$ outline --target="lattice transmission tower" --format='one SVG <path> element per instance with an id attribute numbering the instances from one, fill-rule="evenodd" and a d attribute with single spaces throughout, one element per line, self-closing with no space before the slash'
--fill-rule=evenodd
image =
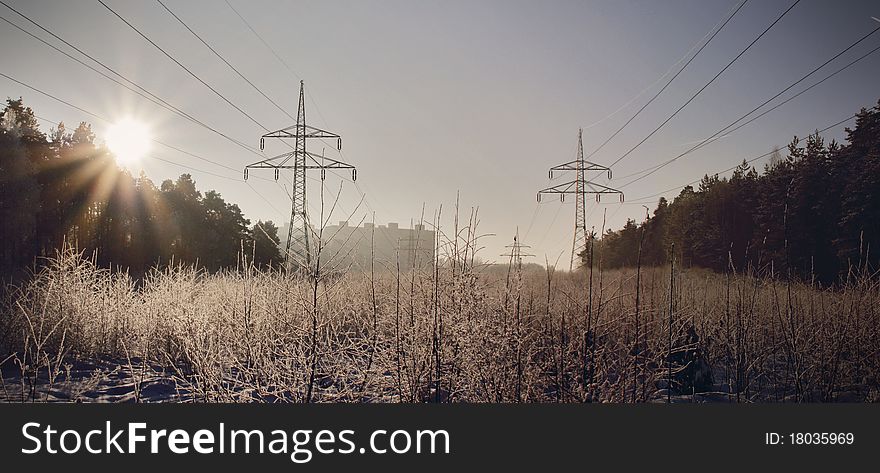
<path id="1" fill-rule="evenodd" d="M 540 190 L 537 194 L 537 199 L 540 203 L 542 194 L 558 194 L 563 203 L 567 194 L 575 194 L 576 198 L 574 231 L 570 269 L 573 270 L 579 254 L 587 248 L 588 238 L 586 223 L 586 214 L 585 195 L 590 194 L 595 194 L 597 203 L 601 201 L 601 196 L 607 194 L 618 194 L 621 204 L 624 199 L 623 192 L 591 181 L 586 178 L 586 172 L 597 171 L 606 172 L 609 179 L 611 179 L 612 173 L 610 168 L 584 160 L 582 137 L 582 128 L 578 134 L 578 141 L 577 158 L 572 161 L 552 167 L 549 171 L 549 176 L 552 180 L 554 171 L 575 171 L 575 180 Z"/>
<path id="2" fill-rule="evenodd" d="M 301 80 L 296 124 L 283 129 L 264 134 L 260 140 L 260 150 L 264 149 L 266 138 L 278 138 L 283 140 L 294 139 L 295 143 L 292 151 L 247 165 L 244 170 L 244 177 L 247 181 L 249 169 L 274 168 L 274 178 L 278 181 L 281 169 L 293 169 L 291 201 L 291 211 L 285 255 L 285 266 L 291 268 L 295 262 L 309 269 L 311 263 L 311 255 L 310 236 L 313 232 L 308 217 L 306 183 L 308 170 L 321 169 L 321 180 L 325 179 L 327 169 L 351 169 L 353 181 L 357 178 L 356 168 L 352 165 L 307 151 L 306 143 L 308 139 L 337 139 L 337 150 L 342 150 L 342 138 L 338 134 L 307 125 L 304 96 L 304 82 Z"/>
<path id="3" fill-rule="evenodd" d="M 532 257 L 536 255 L 523 252 L 523 250 L 527 250 L 532 247 L 528 245 L 522 244 L 519 238 L 519 231 L 517 230 L 513 240 L 513 243 L 504 247 L 509 251 L 500 255 L 501 256 L 509 258 L 509 267 L 521 270 L 523 258 Z"/>

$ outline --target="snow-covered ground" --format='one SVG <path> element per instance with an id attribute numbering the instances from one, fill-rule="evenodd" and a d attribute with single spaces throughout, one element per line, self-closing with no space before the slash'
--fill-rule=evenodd
<path id="1" fill-rule="evenodd" d="M 18 365 L 8 362 L 0 370 L 2 374 L 2 385 L 0 385 L 0 401 L 6 402 L 179 402 L 189 399 L 187 391 L 180 390 L 171 374 L 157 366 L 143 365 L 138 359 L 126 360 L 100 359 L 95 361 L 80 361 L 72 363 L 62 368 L 54 380 L 50 382 L 48 374 L 44 368 L 37 376 L 22 375 Z"/>
<path id="2" fill-rule="evenodd" d="M 92 361 L 75 361 L 64 366 L 51 382 L 46 370 L 42 369 L 37 376 L 27 374 L 23 377 L 18 364 L 8 361 L 0 367 L 0 402 L 16 403 L 21 402 L 74 402 L 97 403 L 140 402 L 150 403 L 169 402 L 192 402 L 198 400 L 172 372 L 159 365 L 144 363 L 139 359 L 115 359 L 107 357 Z M 682 393 L 674 391 L 668 398 L 664 379 L 649 394 L 649 403 L 664 403 L 668 400 L 673 403 L 722 403 L 737 402 L 736 395 L 729 392 L 725 381 L 715 382 L 709 392 Z M 792 393 L 775 395 L 766 391 L 751 399 L 741 396 L 739 402 L 798 402 Z M 865 396 L 857 386 L 850 386 L 837 392 L 834 398 L 834 402 L 864 402 Z M 238 400 L 249 402 L 278 402 L 280 398 L 242 391 Z M 713 373 L 716 380 L 723 380 L 725 376 L 723 370 L 716 368 Z M 818 399 L 818 393 L 809 399 Z"/>

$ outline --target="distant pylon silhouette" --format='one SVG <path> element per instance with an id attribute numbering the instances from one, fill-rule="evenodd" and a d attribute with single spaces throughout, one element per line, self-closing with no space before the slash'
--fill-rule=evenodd
<path id="1" fill-rule="evenodd" d="M 509 252 L 499 255 L 502 256 L 509 257 L 510 261 L 509 266 L 518 270 L 522 268 L 522 259 L 526 257 L 533 257 L 533 254 L 523 253 L 523 249 L 532 248 L 528 245 L 523 245 L 519 239 L 518 227 L 511 245 L 506 245 L 505 248 L 509 249 Z"/>
<path id="2" fill-rule="evenodd" d="M 597 203 L 603 194 L 618 194 L 621 203 L 625 197 L 621 191 L 587 180 L 586 171 L 605 171 L 610 180 L 612 175 L 610 168 L 584 160 L 582 137 L 582 129 L 580 129 L 578 135 L 577 159 L 551 168 L 549 172 L 549 179 L 553 179 L 553 171 L 575 171 L 576 175 L 574 180 L 566 183 L 540 190 L 536 196 L 540 203 L 542 194 L 559 194 L 562 202 L 567 194 L 576 194 L 574 233 L 570 267 L 570 271 L 575 268 L 575 262 L 580 254 L 587 248 L 588 236 L 586 222 L 586 215 L 585 194 L 595 194 Z"/>
<path id="3" fill-rule="evenodd" d="M 517 229 L 512 244 L 504 246 L 510 251 L 507 253 L 501 254 L 501 256 L 509 257 L 509 262 L 506 280 L 506 289 L 504 301 L 504 306 L 507 307 L 510 294 L 514 292 L 517 296 L 516 301 L 516 313 L 519 314 L 520 294 L 520 290 L 522 287 L 523 274 L 522 276 L 522 264 L 523 258 L 536 256 L 535 255 L 523 252 L 523 249 L 527 249 L 531 246 L 522 244 L 519 238 L 519 230 Z M 515 276 L 516 290 L 512 289 L 511 284 L 511 272 Z"/>
<path id="4" fill-rule="evenodd" d="M 296 125 L 262 135 L 259 148 L 264 149 L 265 138 L 296 139 L 293 151 L 247 165 L 244 170 L 244 178 L 248 179 L 248 169 L 271 168 L 275 170 L 275 181 L 279 180 L 280 169 L 293 169 L 293 184 L 290 220 L 285 255 L 285 266 L 291 268 L 296 263 L 308 269 L 311 265 L 310 235 L 312 231 L 307 212 L 306 171 L 310 169 L 321 169 L 321 180 L 325 179 L 327 169 L 351 169 L 352 179 L 357 180 L 356 168 L 349 164 L 319 155 L 308 152 L 306 146 L 306 139 L 324 139 L 333 138 L 337 139 L 337 149 L 341 150 L 342 140 L 340 135 L 307 125 L 304 100 L 304 82 L 301 81 Z M 291 256 L 295 257 L 295 262 L 291 263 Z"/>

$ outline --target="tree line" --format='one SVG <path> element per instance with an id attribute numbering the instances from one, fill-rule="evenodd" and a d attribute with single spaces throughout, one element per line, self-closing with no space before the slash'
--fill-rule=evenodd
<path id="1" fill-rule="evenodd" d="M 794 138 L 784 153 L 777 149 L 760 174 L 744 160 L 729 178 L 705 175 L 696 189 L 688 185 L 671 202 L 661 197 L 654 212 L 640 223 L 630 219 L 620 230 L 609 230 L 599 239 L 594 240 L 593 257 L 598 262 L 599 254 L 605 267 L 665 264 L 669 262 L 673 245 L 676 262 L 721 271 L 755 268 L 785 277 L 809 278 L 825 284 L 834 284 L 855 270 L 877 268 L 880 261 L 880 105 L 858 112 L 854 128 L 846 128 L 846 143 L 825 142 L 818 132 L 803 139 Z M 590 255 L 588 250 L 581 253 L 584 264 L 589 264 Z"/>
<path id="2" fill-rule="evenodd" d="M 880 261 L 880 101 L 877 106 L 859 111 L 854 128 L 846 128 L 846 144 L 826 143 L 818 133 L 802 139 L 794 138 L 785 152 L 777 151 L 761 173 L 744 161 L 729 178 L 706 174 L 696 188 L 687 185 L 671 202 L 661 197 L 653 213 L 640 223 L 630 219 L 620 230 L 609 230 L 593 241 L 593 254 L 606 268 L 668 264 L 673 243 L 678 263 L 721 271 L 757 268 L 832 284 L 855 268 L 877 268 Z M 111 152 L 97 142 L 90 125 L 82 121 L 72 133 L 61 124 L 46 133 L 41 130 L 33 111 L 20 100 L 8 99 L 0 115 L 0 272 L 4 276 L 15 274 L 68 244 L 93 256 L 102 266 L 125 268 L 138 275 L 153 266 L 179 262 L 214 270 L 236 266 L 242 251 L 260 265 L 280 265 L 278 227 L 271 221 L 250 224 L 237 205 L 225 201 L 217 191 L 200 192 L 190 174 L 156 185 L 142 173 L 137 176 L 118 166 Z M 585 265 L 589 265 L 590 249 L 580 255 Z"/>
<path id="3" fill-rule="evenodd" d="M 66 244 L 93 256 L 101 266 L 127 269 L 137 275 L 154 266 L 180 262 L 214 270 L 236 266 L 242 253 L 259 265 L 277 265 L 283 261 L 278 246 L 278 229 L 272 221 L 250 223 L 236 204 L 228 203 L 214 189 L 201 193 L 190 174 L 183 174 L 175 180 L 166 180 L 157 186 L 142 172 L 137 176 L 118 166 L 111 152 L 97 142 L 90 125 L 83 122 L 69 133 L 62 122 L 47 134 L 41 131 L 33 111 L 20 100 L 8 99 L 0 115 L 0 270 L 5 277 L 18 274 L 43 256 L 51 256 Z"/>

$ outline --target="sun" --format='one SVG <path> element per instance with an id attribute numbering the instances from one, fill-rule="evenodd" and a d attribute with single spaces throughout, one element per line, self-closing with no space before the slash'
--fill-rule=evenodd
<path id="1" fill-rule="evenodd" d="M 129 118 L 125 118 L 111 125 L 107 132 L 106 143 L 111 152 L 115 155 L 118 163 L 122 165 L 131 165 L 137 163 L 149 152 L 151 139 L 148 127 L 142 122 Z"/>

